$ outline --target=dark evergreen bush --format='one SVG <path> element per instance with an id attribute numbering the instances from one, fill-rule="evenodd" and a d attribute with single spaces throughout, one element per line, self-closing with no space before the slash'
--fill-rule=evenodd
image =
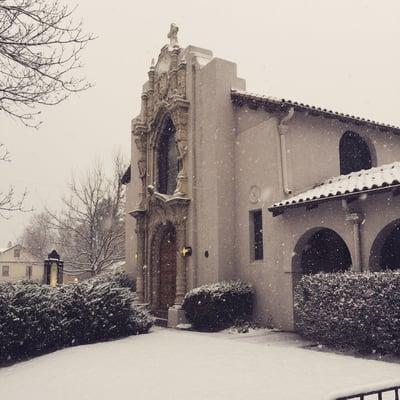
<path id="1" fill-rule="evenodd" d="M 101 281 L 105 282 L 114 281 L 117 286 L 128 288 L 135 291 L 135 281 L 128 276 L 127 272 L 121 267 L 119 267 L 108 271 L 105 271 L 95 277 L 90 279 L 94 279 L 97 281 Z"/>
<path id="2" fill-rule="evenodd" d="M 345 348 L 350 348 L 363 353 L 375 352 L 400 354 L 400 272 L 391 271 L 387 272 L 365 273 L 344 273 L 307 275 L 302 278 L 295 294 L 295 311 L 297 327 L 303 335 L 324 344 Z"/>
<path id="3" fill-rule="evenodd" d="M 252 313 L 254 298 L 254 292 L 251 286 L 237 281 L 221 282 L 213 284 L 200 286 L 188 292 L 184 298 L 183 307 L 187 319 L 195 329 L 207 331 L 216 331 L 227 327 L 239 320 L 246 320 L 250 318 Z"/>
<path id="4" fill-rule="evenodd" d="M 64 347 L 106 340 L 148 332 L 152 324 L 152 319 L 145 313 L 133 306 L 133 292 L 128 288 L 119 286 L 116 280 L 106 280 L 102 277 L 54 288 L 34 283 L 0 284 L 0 364 L 41 354 Z"/>

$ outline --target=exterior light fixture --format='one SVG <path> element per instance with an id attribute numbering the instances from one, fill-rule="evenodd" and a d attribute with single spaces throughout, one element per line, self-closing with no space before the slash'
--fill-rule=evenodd
<path id="1" fill-rule="evenodd" d="M 181 256 L 183 257 L 187 257 L 192 255 L 192 248 L 190 247 L 184 246 L 180 251 Z"/>

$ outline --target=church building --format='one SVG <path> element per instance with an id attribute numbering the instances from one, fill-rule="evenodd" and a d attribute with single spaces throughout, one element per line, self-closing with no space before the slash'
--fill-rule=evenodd
<path id="1" fill-rule="evenodd" d="M 172 24 L 168 44 L 163 47 L 156 62 L 151 65 L 141 96 L 141 112 L 132 122 L 132 143 L 131 166 L 123 178 L 127 186 L 126 249 L 126 268 L 136 279 L 138 302 L 147 303 L 155 314 L 168 318 L 168 326 L 176 326 L 182 319 L 181 303 L 187 291 L 202 284 L 235 279 L 252 284 L 256 292 L 255 319 L 285 330 L 295 330 L 294 301 L 293 295 L 296 284 L 303 274 L 340 271 L 378 271 L 400 267 L 400 128 L 287 100 L 248 93 L 244 79 L 238 78 L 235 63 L 215 57 L 210 50 L 192 46 L 181 48 L 178 43 L 176 25 Z"/>

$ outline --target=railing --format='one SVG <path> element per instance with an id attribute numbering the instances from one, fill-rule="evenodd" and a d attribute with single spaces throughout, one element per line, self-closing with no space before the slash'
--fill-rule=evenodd
<path id="1" fill-rule="evenodd" d="M 362 393 L 359 393 L 341 397 L 336 398 L 336 400 L 400 400 L 399 391 L 400 393 L 400 386 L 393 386 L 383 389 L 375 390 Z"/>

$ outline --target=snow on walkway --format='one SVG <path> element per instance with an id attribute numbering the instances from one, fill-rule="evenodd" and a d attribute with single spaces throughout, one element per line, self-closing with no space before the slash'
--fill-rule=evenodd
<path id="1" fill-rule="evenodd" d="M 151 333 L 111 342 L 82 346 L 63 350 L 5 368 L 0 369 L 0 400 L 7 400 L 156 400 L 241 400 L 245 399 L 256 400 L 325 400 L 329 392 L 346 390 L 365 385 L 369 386 L 384 381 L 400 380 L 400 365 L 389 363 L 309 350 L 296 347 L 292 342 L 260 340 L 238 339 L 238 335 L 209 334 L 154 328 Z"/>

